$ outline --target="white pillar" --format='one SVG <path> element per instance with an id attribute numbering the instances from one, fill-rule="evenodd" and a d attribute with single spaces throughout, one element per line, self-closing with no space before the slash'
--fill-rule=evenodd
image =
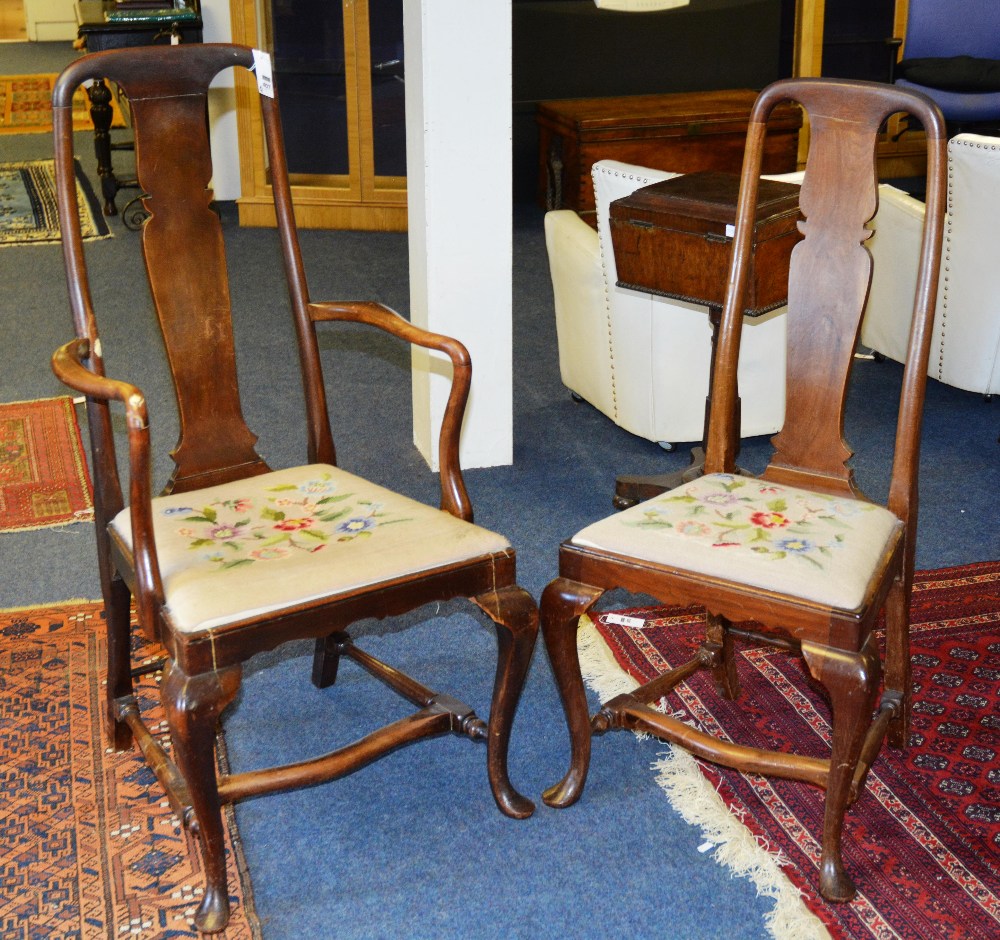
<path id="1" fill-rule="evenodd" d="M 228 69 L 213 80 L 208 93 L 208 105 L 213 166 L 212 189 L 217 200 L 235 200 L 241 195 L 235 92 L 233 69 Z M 229 0 L 201 0 L 200 7 L 203 23 L 203 41 L 207 43 L 232 42 Z"/>
<path id="2" fill-rule="evenodd" d="M 407 172 L 411 319 L 417 325 L 458 338 L 470 349 L 473 365 L 473 385 L 462 437 L 461 457 L 464 468 L 504 465 L 513 461 L 512 374 L 512 299 L 511 0 L 404 0 Z M 446 360 L 417 351 L 413 355 L 413 400 L 414 442 L 433 470 L 438 468 L 437 436 L 447 396 L 450 367 Z"/>

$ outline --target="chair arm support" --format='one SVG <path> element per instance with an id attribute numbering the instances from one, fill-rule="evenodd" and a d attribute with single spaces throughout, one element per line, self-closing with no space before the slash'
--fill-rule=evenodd
<path id="1" fill-rule="evenodd" d="M 310 302 L 308 306 L 309 317 L 313 323 L 336 321 L 361 323 L 375 327 L 406 342 L 443 353 L 450 358 L 453 368 L 451 387 L 442 422 L 439 441 L 439 455 L 441 494 L 440 508 L 471 523 L 473 516 L 472 506 L 464 482 L 459 461 L 459 445 L 462 425 L 471 385 L 472 364 L 470 354 L 464 345 L 456 339 L 426 330 L 406 320 L 393 310 L 380 303 L 365 301 Z"/>
<path id="2" fill-rule="evenodd" d="M 91 370 L 83 363 L 91 359 L 91 345 L 88 339 L 76 339 L 58 348 L 52 357 L 52 370 L 65 385 L 91 398 L 107 402 L 118 401 L 124 405 L 129 449 L 130 480 L 129 485 L 134 564 L 138 587 L 136 602 L 141 623 L 157 635 L 155 616 L 163 602 L 163 592 L 153 531 L 150 446 L 146 399 L 139 388 L 127 382 L 112 379 Z"/>

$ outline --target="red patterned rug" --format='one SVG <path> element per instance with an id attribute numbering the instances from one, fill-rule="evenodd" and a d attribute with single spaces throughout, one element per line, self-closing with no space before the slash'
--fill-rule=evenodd
<path id="1" fill-rule="evenodd" d="M 17 531 L 57 526 L 92 518 L 91 487 L 72 398 L 65 396 L 50 399 L 0 404 L 0 531 Z"/>
<path id="2" fill-rule="evenodd" d="M 832 936 L 856 938 L 1000 938 L 1000 565 L 1000 561 L 918 573 L 912 599 L 913 731 L 910 746 L 902 753 L 885 747 L 872 768 L 866 790 L 849 811 L 845 828 L 845 862 L 859 893 L 850 904 L 828 904 L 817 895 L 819 835 L 822 831 L 823 791 L 805 784 L 743 774 L 698 761 L 697 765 L 731 812 L 773 857 Z M 828 756 L 829 711 L 794 656 L 766 647 L 743 647 L 738 661 L 743 693 L 735 704 L 718 697 L 707 673 L 698 674 L 665 699 L 666 707 L 678 717 L 722 737 L 765 748 L 789 739 L 799 753 Z M 619 666 L 640 683 L 688 659 L 703 631 L 703 618 L 693 609 L 656 607 L 614 612 L 643 620 L 642 627 L 609 623 L 607 612 L 593 619 Z M 616 678 L 596 675 L 593 657 L 583 665 L 589 681 L 605 699 Z"/>
<path id="3" fill-rule="evenodd" d="M 79 940 L 140 937 L 147 940 L 198 936 L 192 921 L 204 884 L 196 845 L 169 808 L 162 790 L 136 749 L 119 754 L 108 751 L 101 729 L 101 692 L 104 657 L 103 604 L 81 601 L 37 609 L 0 611 L 0 753 L 2 757 L 0 837 L 0 937 L 75 938 Z M 261 936 L 235 824 L 230 816 L 228 830 L 232 916 L 226 931 L 215 936 L 232 940 L 258 940 Z M 152 725 L 162 720 L 156 674 L 144 675 L 139 686 L 140 705 Z M 157 649 L 140 642 L 134 651 L 136 663 L 153 661 Z"/>

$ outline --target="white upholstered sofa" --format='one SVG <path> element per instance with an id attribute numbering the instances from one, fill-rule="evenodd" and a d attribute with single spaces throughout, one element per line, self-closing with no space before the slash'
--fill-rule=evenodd
<path id="1" fill-rule="evenodd" d="M 711 351 L 711 331 L 707 308 L 618 286 L 608 218 L 609 204 L 640 187 L 679 175 L 613 161 L 599 161 L 593 168 L 598 224 L 597 233 L 572 210 L 553 210 L 545 216 L 546 243 L 553 285 L 561 377 L 565 386 L 627 430 L 648 440 L 671 444 L 702 440 Z M 784 306 L 761 317 L 746 320 L 739 371 L 742 437 L 774 433 L 783 423 L 786 340 Z"/>
<path id="2" fill-rule="evenodd" d="M 986 395 L 1000 392 L 1000 215 L 1000 138 L 961 133 L 948 142 L 948 204 L 942 263 L 928 375 L 944 383 Z M 897 361 L 905 360 L 924 204 L 900 191 L 884 184 L 880 189 L 880 206 L 875 225 L 875 234 L 869 243 L 876 264 L 862 332 L 862 344 Z"/>

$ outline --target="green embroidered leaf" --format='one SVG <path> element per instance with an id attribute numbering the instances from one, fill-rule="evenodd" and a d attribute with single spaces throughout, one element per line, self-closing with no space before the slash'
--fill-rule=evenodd
<path id="1" fill-rule="evenodd" d="M 351 507 L 346 507 L 336 512 L 328 512 L 316 514 L 318 519 L 323 522 L 332 522 L 350 513 Z"/>
<path id="2" fill-rule="evenodd" d="M 202 511 L 203 516 L 210 522 L 217 522 L 217 514 L 215 510 L 210 507 L 205 507 Z"/>
<path id="3" fill-rule="evenodd" d="M 208 539 L 195 539 L 189 544 L 189 548 L 197 548 L 202 547 L 207 545 L 211 545 L 215 544 L 214 540 Z"/>
<path id="4" fill-rule="evenodd" d="M 221 566 L 221 568 L 226 569 L 234 568 L 236 567 L 253 563 L 255 559 L 246 558 L 225 562 Z"/>
<path id="5" fill-rule="evenodd" d="M 346 494 L 340 494 L 323 497 L 317 501 L 317 505 L 322 505 L 331 502 L 339 502 L 350 498 L 353 494 L 348 493 Z"/>
<path id="6" fill-rule="evenodd" d="M 261 517 L 269 520 L 280 521 L 284 519 L 286 514 L 284 512 L 272 509 L 269 507 L 264 507 L 261 512 Z"/>
<path id="7" fill-rule="evenodd" d="M 214 519 L 211 519 L 205 516 L 187 516 L 189 517 L 184 517 L 184 521 L 198 522 L 207 523 L 211 523 L 215 521 Z"/>
<path id="8" fill-rule="evenodd" d="M 767 508 L 773 512 L 784 513 L 787 509 L 787 502 L 785 498 L 781 497 L 766 503 Z"/>
<path id="9" fill-rule="evenodd" d="M 279 492 L 294 491 L 298 490 L 298 486 L 291 484 L 284 484 L 266 488 L 268 492 Z"/>
<path id="10" fill-rule="evenodd" d="M 288 541 L 290 540 L 290 536 L 286 534 L 282 534 L 267 538 L 260 536 L 263 540 L 260 548 L 265 548 Z"/>
<path id="11" fill-rule="evenodd" d="M 320 530 L 304 529 L 299 531 L 299 535 L 322 541 L 328 541 L 329 537 L 326 533 Z"/>

